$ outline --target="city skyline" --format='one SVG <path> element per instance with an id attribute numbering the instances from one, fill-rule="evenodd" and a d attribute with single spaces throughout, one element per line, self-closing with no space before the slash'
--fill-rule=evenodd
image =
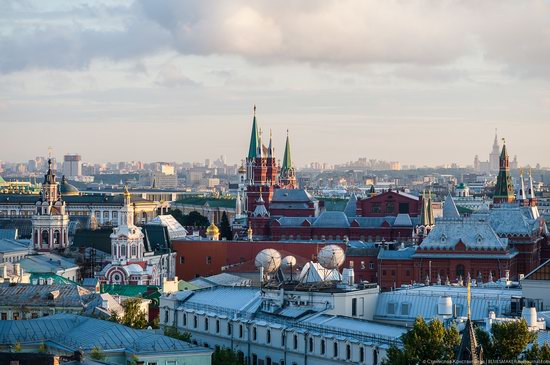
<path id="1" fill-rule="evenodd" d="M 410 165 L 472 164 L 475 154 L 483 158 L 490 152 L 495 127 L 505 137 L 511 155 L 517 155 L 520 164 L 550 166 L 549 147 L 543 137 L 550 132 L 550 99 L 549 86 L 550 44 L 547 26 L 550 22 L 550 3 L 539 1 L 514 2 L 456 3 L 348 1 L 345 7 L 323 2 L 304 2 L 280 8 L 265 0 L 251 4 L 239 1 L 222 5 L 208 1 L 168 2 L 161 4 L 143 0 L 120 2 L 9 1 L 2 3 L 3 22 L 0 34 L 0 51 L 6 56 L 0 63 L 0 122 L 4 137 L 0 152 L 2 161 L 23 161 L 46 154 L 49 145 L 59 159 L 66 152 L 79 152 L 86 161 L 199 161 L 225 154 L 229 163 L 239 163 L 245 157 L 253 104 L 258 105 L 258 121 L 266 134 L 271 128 L 278 158 L 282 157 L 286 129 L 290 129 L 295 164 L 300 167 L 309 162 L 343 163 L 363 156 Z M 20 138 L 25 135 L 25 148 L 21 148 Z M 307 27 L 300 21 L 307 17 Z"/>

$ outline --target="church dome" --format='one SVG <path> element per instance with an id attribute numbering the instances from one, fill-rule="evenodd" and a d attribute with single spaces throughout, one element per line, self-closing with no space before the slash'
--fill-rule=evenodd
<path id="1" fill-rule="evenodd" d="M 60 191 L 63 196 L 78 195 L 79 195 L 79 191 L 75 186 L 71 184 L 66 180 L 65 176 L 63 176 L 62 179 L 60 186 Z"/>
<path id="2" fill-rule="evenodd" d="M 246 173 L 246 171 L 245 167 L 241 165 L 239 169 L 238 170 L 239 173 L 242 174 Z"/>
<path id="3" fill-rule="evenodd" d="M 207 228 L 206 233 L 207 236 L 212 236 L 217 235 L 219 234 L 219 230 L 217 226 L 213 223 L 211 223 L 211 225 Z"/>

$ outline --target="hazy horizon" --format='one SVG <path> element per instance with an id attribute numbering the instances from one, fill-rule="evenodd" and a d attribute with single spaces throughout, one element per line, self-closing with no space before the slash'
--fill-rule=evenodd
<path id="1" fill-rule="evenodd" d="M 290 130 L 293 160 L 298 167 L 310 162 L 342 163 L 362 157 L 423 166 L 450 164 L 472 165 L 475 154 L 487 161 L 497 127 L 499 138 L 505 138 L 510 156 L 517 155 L 520 164 L 550 166 L 550 0 L 465 2 L 447 1 L 377 1 L 361 0 L 276 2 L 265 0 L 252 2 L 240 1 L 186 0 L 68 1 L 8 0 L 0 3 L 0 121 L 3 137 L 0 146 L 0 161 L 24 161 L 46 154 L 51 145 L 58 160 L 67 152 L 78 152 L 86 162 L 115 161 L 202 161 L 225 155 L 229 163 L 239 163 L 247 154 L 254 103 L 258 106 L 257 117 L 266 139 L 271 128 L 278 158 L 282 158 L 286 129 Z"/>

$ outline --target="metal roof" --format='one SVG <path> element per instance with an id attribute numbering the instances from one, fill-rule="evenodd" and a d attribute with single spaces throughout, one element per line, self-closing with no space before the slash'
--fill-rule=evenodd
<path id="1" fill-rule="evenodd" d="M 56 272 L 60 270 L 78 269 L 79 268 L 77 264 L 75 264 L 74 260 L 65 258 L 61 256 L 51 253 L 39 253 L 41 254 L 29 255 L 20 261 L 21 266 L 26 272 L 33 273 L 49 273 Z"/>
<path id="2" fill-rule="evenodd" d="M 68 314 L 58 314 L 33 320 L 17 321 L 12 320 L 0 321 L 0 343 L 10 344 L 41 341 L 56 344 L 74 350 L 82 349 L 87 352 L 95 347 L 101 348 L 105 352 L 116 352 L 123 351 L 136 354 L 159 353 L 159 352 L 172 353 L 190 352 L 197 353 L 211 353 L 211 350 L 193 345 L 189 343 L 158 334 L 149 330 L 138 330 L 109 321 Z"/>
<path id="3" fill-rule="evenodd" d="M 6 283 L 0 284 L 0 306 L 26 306 L 30 307 L 35 306 L 76 307 L 84 307 L 85 303 L 92 299 L 94 294 L 87 290 L 79 286 L 72 284 L 37 285 L 27 284 L 19 284 L 15 285 Z"/>
<path id="4" fill-rule="evenodd" d="M 5 253 L 23 251 L 29 251 L 30 241 L 26 240 L 4 239 L 0 239 L 0 253 Z"/>
<path id="5" fill-rule="evenodd" d="M 378 259 L 393 259 L 410 260 L 415 253 L 417 248 L 413 247 L 407 247 L 407 248 L 396 250 L 388 250 L 381 248 L 378 254 Z"/>

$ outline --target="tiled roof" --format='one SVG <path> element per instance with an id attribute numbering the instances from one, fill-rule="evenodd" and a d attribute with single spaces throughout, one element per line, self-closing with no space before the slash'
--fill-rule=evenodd
<path id="1" fill-rule="evenodd" d="M 449 218 L 453 219 L 460 218 L 460 214 L 454 201 L 451 195 L 449 194 L 446 198 L 443 207 L 443 218 Z"/>
<path id="2" fill-rule="evenodd" d="M 334 228 L 349 227 L 349 223 L 348 218 L 344 212 L 332 211 L 325 211 L 319 215 L 312 225 L 315 227 Z"/>
<path id="3" fill-rule="evenodd" d="M 315 201 L 317 200 L 304 189 L 275 189 L 272 198 L 272 202 L 308 202 Z"/>
<path id="4" fill-rule="evenodd" d="M 489 223 L 485 221 L 467 218 L 460 218 L 455 220 L 445 219 L 439 220 L 421 244 L 421 248 L 454 248 L 458 242 L 462 242 L 467 248 L 490 249 L 499 249 L 504 250 L 508 245 L 507 239 L 499 238 Z"/>

